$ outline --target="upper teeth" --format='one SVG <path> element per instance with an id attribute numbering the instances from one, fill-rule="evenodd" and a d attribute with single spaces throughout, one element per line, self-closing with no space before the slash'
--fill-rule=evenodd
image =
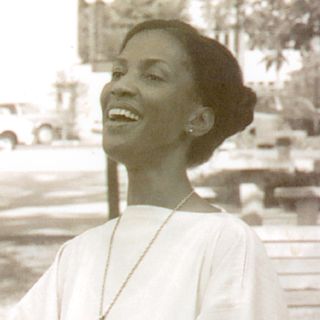
<path id="1" fill-rule="evenodd" d="M 118 108 L 114 108 L 110 110 L 108 114 L 109 118 L 120 115 L 120 116 L 124 116 L 132 120 L 139 120 L 139 116 L 138 116 L 130 111 L 125 109 Z"/>

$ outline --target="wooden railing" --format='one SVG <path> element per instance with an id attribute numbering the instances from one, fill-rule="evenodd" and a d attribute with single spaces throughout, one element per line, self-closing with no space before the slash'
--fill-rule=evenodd
<path id="1" fill-rule="evenodd" d="M 290 316 L 290 320 L 316 320 L 320 319 L 320 226 L 262 226 L 253 228 L 265 245 L 268 254 L 274 264 L 279 276 L 281 285 L 285 291 Z"/>

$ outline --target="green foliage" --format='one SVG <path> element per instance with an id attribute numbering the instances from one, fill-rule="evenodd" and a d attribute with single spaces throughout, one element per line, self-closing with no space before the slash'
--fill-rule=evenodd
<path id="1" fill-rule="evenodd" d="M 248 35 L 249 43 L 249 47 L 266 50 L 268 54 L 264 60 L 266 64 L 267 69 L 275 65 L 278 71 L 285 60 L 283 53 L 283 49 L 293 48 L 299 50 L 304 54 L 312 49 L 312 42 L 314 38 L 320 36 L 320 3 L 316 0 L 202 0 L 204 16 L 208 22 L 209 27 L 214 25 L 214 29 L 243 29 Z"/>
<path id="2" fill-rule="evenodd" d="M 216 28 L 225 29 L 240 27 L 250 35 L 250 47 L 268 49 L 276 49 L 293 48 L 301 50 L 310 50 L 310 41 L 316 36 L 320 36 L 320 6 L 319 1 L 311 0 L 202 0 L 204 10 L 204 17 L 215 21 Z"/>
<path id="3" fill-rule="evenodd" d="M 117 53 L 121 42 L 125 34 L 132 26 L 141 21 L 148 19 L 156 18 L 173 19 L 186 19 L 185 8 L 188 0 L 115 0 L 109 4 L 102 1 L 97 1 L 91 4 L 86 3 L 84 0 L 79 0 L 79 53 L 81 58 L 84 63 L 100 61 L 107 61 L 112 60 Z"/>
<path id="4" fill-rule="evenodd" d="M 287 61 L 284 55 L 281 50 L 272 50 L 268 52 L 262 60 L 263 61 L 260 61 L 265 63 L 266 70 L 269 70 L 274 64 L 276 68 L 276 70 L 280 70 L 280 69 L 283 64 L 283 63 L 287 62 Z"/>
<path id="5" fill-rule="evenodd" d="M 236 27 L 237 23 L 237 11 L 238 5 L 235 0 L 201 0 L 201 4 L 203 16 L 207 23 L 209 29 L 218 30 L 228 30 Z"/>
<path id="6" fill-rule="evenodd" d="M 164 0 L 160 1 L 150 0 L 114 0 L 110 8 L 113 12 L 113 18 L 116 23 L 121 22 L 121 20 L 125 20 L 132 24 L 132 25 L 139 21 L 154 18 L 164 18 L 168 19 L 173 18 L 179 18 L 184 7 L 186 1 L 180 0 Z"/>
<path id="7" fill-rule="evenodd" d="M 304 97 L 311 100 L 316 107 L 320 109 L 320 54 L 318 53 L 311 52 L 303 57 L 302 65 L 301 69 L 294 72 L 291 76 L 291 81 L 287 84 L 285 88 L 286 92 L 290 95 L 295 95 Z"/>
<path id="8" fill-rule="evenodd" d="M 277 50 L 287 48 L 292 48 L 302 50 L 310 50 L 310 44 L 312 39 L 316 36 L 320 36 L 320 6 L 318 1 L 310 0 L 248 0 L 242 2 L 241 9 L 242 23 L 245 31 L 249 34 L 252 47 L 273 49 Z"/>

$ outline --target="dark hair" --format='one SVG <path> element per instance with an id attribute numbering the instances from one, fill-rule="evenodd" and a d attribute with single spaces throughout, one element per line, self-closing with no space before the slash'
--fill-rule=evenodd
<path id="1" fill-rule="evenodd" d="M 224 46 L 215 40 L 202 35 L 194 28 L 188 24 L 178 20 L 148 20 L 138 24 L 128 32 L 122 44 L 120 51 L 124 49 L 129 40 L 136 34 L 145 30 L 164 30 L 176 38 L 182 44 L 190 58 L 193 76 L 196 84 L 196 88 L 204 106 L 210 107 L 214 110 L 215 118 L 215 123 L 212 129 L 205 135 L 194 139 L 189 150 L 188 157 L 188 165 L 193 166 L 205 162 L 211 156 L 213 152 L 225 139 L 242 130 L 253 121 L 253 109 L 257 99 L 255 93 L 249 88 L 243 85 L 242 73 L 237 61 L 229 50 Z"/>

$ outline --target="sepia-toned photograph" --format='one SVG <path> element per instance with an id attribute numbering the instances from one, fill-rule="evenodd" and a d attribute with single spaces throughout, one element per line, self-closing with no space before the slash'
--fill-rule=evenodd
<path id="1" fill-rule="evenodd" d="M 311 0 L 2 0 L 0 6 L 0 320 L 320 320 L 320 2 Z"/>

